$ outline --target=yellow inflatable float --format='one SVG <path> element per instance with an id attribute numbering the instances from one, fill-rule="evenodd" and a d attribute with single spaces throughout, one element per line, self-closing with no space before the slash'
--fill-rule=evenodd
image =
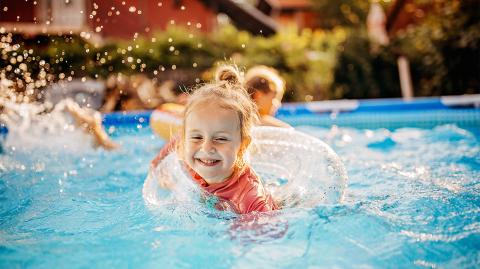
<path id="1" fill-rule="evenodd" d="M 182 121 L 182 117 L 184 109 L 183 105 L 172 103 L 167 103 L 160 106 L 160 107 L 153 111 L 150 117 L 150 126 L 155 134 L 159 136 L 163 139 L 167 141 L 174 135 L 179 132 Z"/>

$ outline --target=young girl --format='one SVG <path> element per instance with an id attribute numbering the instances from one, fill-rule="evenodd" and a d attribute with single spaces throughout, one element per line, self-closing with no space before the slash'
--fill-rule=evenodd
<path id="1" fill-rule="evenodd" d="M 215 206 L 219 209 L 230 209 L 241 214 L 249 213 L 253 211 L 265 212 L 277 209 L 277 206 L 257 175 L 245 161 L 244 156 L 251 141 L 250 130 L 258 119 L 256 107 L 241 84 L 238 72 L 232 67 L 223 67 L 218 70 L 216 77 L 218 82 L 201 87 L 190 96 L 184 112 L 183 123 L 179 138 L 165 146 L 152 163 L 153 167 L 171 151 L 176 143 L 177 153 L 183 161 L 193 180 L 208 195 L 213 195 L 220 199 Z M 164 183 L 160 186 L 168 187 L 170 183 Z"/>

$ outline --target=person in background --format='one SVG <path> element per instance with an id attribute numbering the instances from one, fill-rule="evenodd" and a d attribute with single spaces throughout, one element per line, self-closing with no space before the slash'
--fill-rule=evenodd
<path id="1" fill-rule="evenodd" d="M 254 102 L 256 103 L 260 117 L 260 125 L 267 126 L 271 126 L 287 128 L 291 128 L 290 125 L 274 117 L 275 114 L 280 106 L 285 90 L 285 83 L 276 70 L 266 66 L 260 65 L 251 68 L 246 72 L 244 85 Z"/>
<path id="2" fill-rule="evenodd" d="M 66 99 L 66 110 L 71 114 L 75 121 L 77 125 L 83 129 L 86 133 L 90 134 L 94 137 L 96 145 L 101 147 L 107 150 L 114 150 L 120 147 L 118 144 L 114 142 L 106 132 L 102 124 L 102 118 L 101 113 L 95 110 L 83 107 L 84 108 L 80 107 L 77 103 L 70 99 Z"/>

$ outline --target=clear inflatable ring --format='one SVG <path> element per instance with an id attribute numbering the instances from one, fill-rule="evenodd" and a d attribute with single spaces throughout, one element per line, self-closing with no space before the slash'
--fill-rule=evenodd
<path id="1" fill-rule="evenodd" d="M 312 136 L 290 129 L 271 127 L 255 127 L 252 132 L 252 144 L 247 155 L 247 160 L 263 181 L 274 198 L 282 208 L 304 207 L 311 208 L 321 204 L 336 204 L 342 201 L 347 183 L 347 175 L 345 167 L 336 153 L 324 142 Z M 164 159 L 155 167 L 150 170 L 143 187 L 143 196 L 147 204 L 154 205 L 160 205 L 174 201 L 197 201 L 200 191 L 183 167 L 174 151 Z M 168 183 L 170 190 L 163 189 L 160 185 Z"/>

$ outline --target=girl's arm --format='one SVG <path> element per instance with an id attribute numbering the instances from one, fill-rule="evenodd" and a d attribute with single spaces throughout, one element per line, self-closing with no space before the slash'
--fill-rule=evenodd
<path id="1" fill-rule="evenodd" d="M 87 108 L 82 108 L 76 103 L 70 99 L 66 99 L 66 109 L 72 116 L 75 120 L 78 126 L 82 128 L 86 132 L 90 134 L 94 137 L 96 145 L 100 146 L 108 150 L 113 150 L 119 148 L 119 145 L 114 142 L 109 136 L 104 129 L 102 123 L 102 118 L 101 114 L 97 111 Z"/>
<path id="2" fill-rule="evenodd" d="M 282 121 L 276 118 L 269 115 L 264 115 L 260 117 L 260 125 L 265 126 L 269 126 L 287 128 L 292 128 L 289 124 Z"/>
<path id="3" fill-rule="evenodd" d="M 175 148 L 177 143 L 177 139 L 178 138 L 174 137 L 168 141 L 161 149 L 157 155 L 151 162 L 149 171 L 149 175 L 151 172 L 153 177 L 154 175 L 158 184 L 161 188 L 170 190 L 173 189 L 174 185 L 172 178 L 168 176 L 170 174 L 162 174 L 160 171 L 160 175 L 155 175 L 155 174 L 159 172 L 156 170 L 158 164 L 170 153 L 175 150 Z"/>
<path id="4" fill-rule="evenodd" d="M 151 167 L 153 168 L 157 166 L 159 162 L 165 158 L 168 154 L 175 150 L 177 143 L 178 138 L 175 136 L 169 140 L 161 149 L 157 155 L 151 162 Z"/>

